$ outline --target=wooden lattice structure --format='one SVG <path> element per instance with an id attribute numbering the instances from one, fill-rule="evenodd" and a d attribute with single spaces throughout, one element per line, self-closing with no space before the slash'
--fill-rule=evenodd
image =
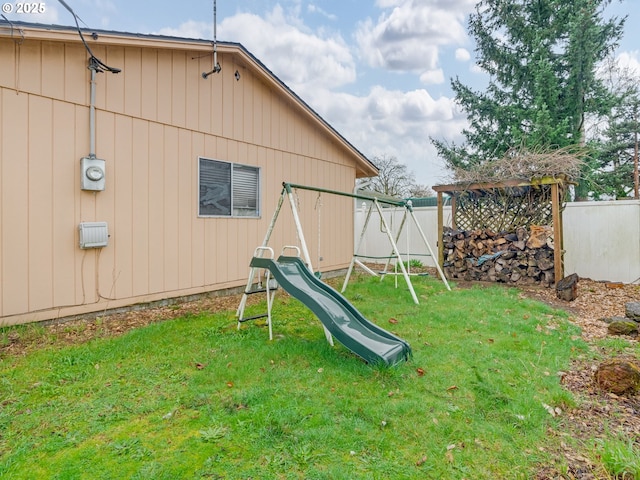
<path id="1" fill-rule="evenodd" d="M 468 230 L 487 229 L 497 232 L 514 230 L 518 227 L 529 227 L 533 225 L 551 226 L 553 230 L 554 274 L 556 280 L 563 278 L 563 254 L 562 209 L 565 190 L 569 182 L 563 177 L 546 177 L 527 181 L 509 180 L 492 183 L 466 183 L 434 186 L 438 201 L 438 236 L 439 264 L 444 267 L 444 254 L 443 235 L 444 231 L 443 194 L 447 194 L 451 197 L 452 217 L 452 228 L 458 230 Z"/>

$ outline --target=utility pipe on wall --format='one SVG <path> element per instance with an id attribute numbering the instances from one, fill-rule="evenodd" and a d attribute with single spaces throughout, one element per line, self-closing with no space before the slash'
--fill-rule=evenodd
<path id="1" fill-rule="evenodd" d="M 90 117 L 89 121 L 90 133 L 90 145 L 89 158 L 93 159 L 96 158 L 95 149 L 96 134 L 95 129 L 95 108 L 96 86 L 95 78 L 97 70 L 96 66 L 91 61 L 89 67 L 91 72 L 90 89 Z"/>

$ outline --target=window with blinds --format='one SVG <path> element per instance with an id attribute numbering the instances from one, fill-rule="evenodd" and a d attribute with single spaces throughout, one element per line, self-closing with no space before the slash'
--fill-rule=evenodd
<path id="1" fill-rule="evenodd" d="M 208 216 L 259 217 L 259 168 L 214 160 L 199 158 L 199 216 Z"/>

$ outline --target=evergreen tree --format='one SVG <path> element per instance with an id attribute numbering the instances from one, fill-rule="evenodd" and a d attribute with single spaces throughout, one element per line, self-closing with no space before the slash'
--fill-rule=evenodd
<path id="1" fill-rule="evenodd" d="M 585 144 L 585 116 L 590 115 L 602 116 L 608 113 L 612 107 L 613 97 L 596 74 L 597 67 L 615 47 L 621 37 L 624 19 L 604 19 L 604 10 L 613 0 L 481 0 L 469 20 L 469 32 L 475 38 L 478 65 L 490 76 L 489 84 L 484 92 L 474 91 L 457 78 L 451 81 L 457 102 L 466 112 L 470 126 L 462 132 L 466 142 L 460 145 L 432 139 L 438 151 L 449 167 L 468 168 L 476 164 L 501 158 L 510 148 L 558 148 Z"/>
<path id="2" fill-rule="evenodd" d="M 596 137 L 591 141 L 594 154 L 594 169 L 591 173 L 591 179 L 593 187 L 593 195 L 597 198 L 601 196 L 617 198 L 623 198 L 634 195 L 634 158 L 636 154 L 636 145 L 639 140 L 640 126 L 640 93 L 638 74 L 629 70 L 622 70 L 610 64 L 607 78 L 609 82 L 608 89 L 618 92 L 618 102 L 607 116 L 603 119 L 602 126 L 596 130 Z"/>

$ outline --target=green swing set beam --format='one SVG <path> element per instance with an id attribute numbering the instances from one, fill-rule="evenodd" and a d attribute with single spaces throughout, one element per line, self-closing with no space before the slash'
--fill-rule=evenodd
<path id="1" fill-rule="evenodd" d="M 421 237 L 428 249 L 431 257 L 435 258 L 430 246 L 415 216 L 411 201 L 406 201 L 401 199 L 397 199 L 382 195 L 364 195 L 333 190 L 285 182 L 283 182 L 283 187 L 282 198 L 285 194 L 291 198 L 293 197 L 293 189 L 312 191 L 369 201 L 372 203 L 369 212 L 369 216 L 374 205 L 389 236 L 390 243 L 393 247 L 393 257 L 398 259 L 402 273 L 405 279 L 413 299 L 417 305 L 419 302 L 412 285 L 408 274 L 405 270 L 399 251 L 389 228 L 386 224 L 380 205 L 385 204 L 404 208 L 407 213 L 411 216 L 417 227 Z M 310 258 L 307 251 L 298 214 L 294 206 L 292 201 L 290 201 L 295 222 L 302 242 L 303 252 L 310 265 Z M 354 265 L 354 261 L 357 261 L 359 246 L 354 253 L 351 264 L 348 271 L 342 291 L 344 291 Z M 436 261 L 436 268 L 443 282 L 449 291 L 450 287 L 442 270 L 439 264 Z"/>
<path id="2" fill-rule="evenodd" d="M 372 196 L 355 194 L 327 189 L 283 182 L 283 186 L 288 193 L 291 193 L 293 189 L 307 190 L 331 194 L 369 201 L 375 201 L 389 205 L 400 206 L 408 208 L 412 208 L 409 202 L 402 200 L 397 200 L 384 196 Z"/>

